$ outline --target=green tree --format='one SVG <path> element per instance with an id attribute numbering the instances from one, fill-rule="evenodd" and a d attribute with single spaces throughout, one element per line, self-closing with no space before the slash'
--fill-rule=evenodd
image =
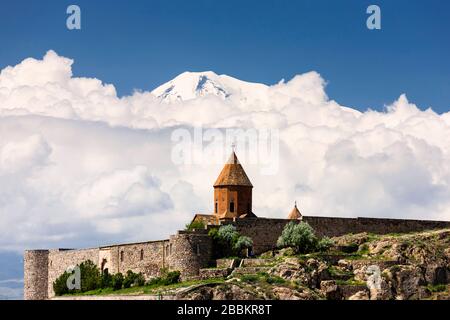
<path id="1" fill-rule="evenodd" d="M 80 267 L 81 279 L 81 292 L 84 292 L 93 290 L 97 289 L 101 287 L 101 281 L 100 272 L 96 265 L 90 260 L 89 260 L 82 262 L 79 267 Z"/>
<path id="2" fill-rule="evenodd" d="M 244 236 L 239 236 L 233 246 L 233 249 L 237 252 L 242 252 L 242 250 L 251 248 L 253 246 L 253 242 L 250 237 Z"/>
<path id="3" fill-rule="evenodd" d="M 213 240 L 215 249 L 215 254 L 216 258 L 219 258 L 227 256 L 239 256 L 242 254 L 242 250 L 246 248 L 251 248 L 253 244 L 252 240 L 248 237 L 240 235 L 235 226 L 230 224 L 216 228 L 209 230 L 209 236 L 211 236 Z"/>
<path id="4" fill-rule="evenodd" d="M 56 296 L 59 296 L 70 293 L 67 285 L 67 281 L 71 274 L 67 272 L 65 272 L 57 278 L 53 284 L 53 289 L 55 293 Z"/>
<path id="5" fill-rule="evenodd" d="M 312 228 L 308 223 L 304 222 L 297 223 L 291 222 L 285 226 L 282 233 L 277 242 L 278 247 L 292 247 L 296 253 L 307 253 L 315 251 L 317 248 L 318 240 Z"/>

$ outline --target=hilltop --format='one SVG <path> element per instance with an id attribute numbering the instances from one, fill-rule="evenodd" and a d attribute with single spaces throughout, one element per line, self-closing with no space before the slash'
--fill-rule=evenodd
<path id="1" fill-rule="evenodd" d="M 189 299 L 198 300 L 221 299 L 225 300 L 252 299 L 319 300 L 325 299 L 338 300 L 369 300 L 450 299 L 449 283 L 450 275 L 450 229 L 416 233 L 380 235 L 364 233 L 347 235 L 333 238 L 334 244 L 328 251 L 305 254 L 296 254 L 289 248 L 267 252 L 254 259 L 219 259 L 215 268 L 201 269 L 200 278 L 168 286 L 148 286 L 131 288 L 115 292 L 107 291 L 87 292 L 84 297 L 94 295 L 94 299 L 146 299 Z M 83 297 L 65 297 L 70 299 Z"/>
<path id="2" fill-rule="evenodd" d="M 251 265 L 234 269 L 226 283 L 210 284 L 181 293 L 178 297 L 184 299 L 295 299 L 302 300 L 323 299 L 380 300 L 395 299 L 399 300 L 414 299 L 449 299 L 450 257 L 450 229 L 406 234 L 395 234 L 380 236 L 364 233 L 333 238 L 335 244 L 328 252 L 303 255 L 294 255 L 290 249 L 284 249 L 277 252 L 268 252 L 252 262 L 248 261 Z M 379 278 L 376 274 L 379 269 Z"/>

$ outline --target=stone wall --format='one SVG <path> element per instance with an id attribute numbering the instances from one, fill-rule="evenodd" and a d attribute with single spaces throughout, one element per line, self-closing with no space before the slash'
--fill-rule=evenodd
<path id="1" fill-rule="evenodd" d="M 212 241 L 205 230 L 200 230 L 195 232 L 179 231 L 177 234 L 170 237 L 170 244 L 172 248 L 172 252 L 169 256 L 169 268 L 172 270 L 179 270 L 183 279 L 186 279 L 190 277 L 199 275 L 199 270 L 202 268 L 208 267 L 211 261 L 212 253 Z"/>
<path id="2" fill-rule="evenodd" d="M 166 240 L 117 245 L 99 248 L 76 250 L 30 250 L 25 252 L 24 259 L 24 299 L 46 299 L 54 296 L 53 283 L 68 267 L 72 267 L 87 260 L 91 260 L 102 270 L 108 268 L 110 273 L 120 272 L 125 273 L 129 270 L 136 272 L 142 272 L 147 279 L 155 276 L 159 276 L 162 268 L 180 271 L 183 279 L 199 276 L 199 270 L 210 265 L 213 251 L 212 239 L 207 234 L 209 230 L 198 230 L 193 232 L 181 231 Z M 433 229 L 450 228 L 450 222 L 435 221 L 388 219 L 364 218 L 336 218 L 303 216 L 303 220 L 311 225 L 318 236 L 337 236 L 349 233 L 368 232 L 378 234 L 414 232 Z M 248 218 L 224 221 L 221 224 L 233 223 L 242 235 L 250 237 L 253 241 L 253 251 L 256 255 L 277 247 L 276 243 L 286 224 L 293 220 L 284 219 Z"/>
<path id="3" fill-rule="evenodd" d="M 250 237 L 253 241 L 253 251 L 256 255 L 272 249 L 276 247 L 276 243 L 284 228 L 286 224 L 290 222 L 290 220 L 284 219 L 251 218 L 250 218 L 244 219 L 238 219 L 234 222 L 232 222 L 236 227 L 237 231 L 243 235 Z"/>
<path id="4" fill-rule="evenodd" d="M 49 250 L 27 250 L 24 254 L 24 300 L 42 300 L 48 298 L 48 260 Z"/>
<path id="5" fill-rule="evenodd" d="M 421 231 L 446 228 L 450 228 L 450 222 L 442 221 L 418 220 L 391 219 L 373 218 L 338 218 L 320 217 L 304 216 L 303 221 L 307 222 L 315 231 L 318 236 L 327 236 L 329 237 L 338 236 L 350 233 L 358 233 L 365 232 L 377 234 L 400 233 L 417 232 Z"/>
<path id="6" fill-rule="evenodd" d="M 335 218 L 311 216 L 303 216 L 303 221 L 308 222 L 319 237 L 327 236 L 329 237 L 338 236 L 350 233 L 358 233 L 365 232 L 379 234 L 416 232 L 435 229 L 450 228 L 450 222 L 442 221 L 416 220 L 390 219 L 368 218 Z M 259 218 L 248 218 L 246 219 L 237 219 L 234 221 L 223 222 L 223 224 L 231 223 L 236 226 L 238 232 L 253 239 L 253 250 L 256 255 L 272 249 L 276 247 L 276 243 L 286 224 L 292 221 L 300 222 L 296 220 Z"/>
<path id="7" fill-rule="evenodd" d="M 49 250 L 48 261 L 48 297 L 54 297 L 53 285 L 54 281 L 70 267 L 73 267 L 80 264 L 85 261 L 90 260 L 95 264 L 99 266 L 99 248 L 95 248 L 91 249 L 71 250 L 59 249 Z"/>
<path id="8" fill-rule="evenodd" d="M 142 272 L 146 279 L 159 276 L 162 268 L 168 267 L 167 259 L 170 254 L 170 246 L 168 240 L 157 241 L 127 244 L 101 248 L 101 251 L 109 250 L 110 254 L 109 254 L 111 261 L 110 266 L 107 270 L 111 273 L 115 273 L 120 272 L 124 274 L 129 270 L 137 273 Z M 100 261 L 101 265 L 104 261 Z"/>

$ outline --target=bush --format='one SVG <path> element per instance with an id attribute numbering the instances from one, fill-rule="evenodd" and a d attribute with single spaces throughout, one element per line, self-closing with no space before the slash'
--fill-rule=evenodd
<path id="1" fill-rule="evenodd" d="M 102 278 L 100 275 L 99 269 L 97 267 L 91 260 L 83 261 L 78 267 L 80 268 L 80 282 L 81 288 L 78 290 L 69 290 L 67 283 L 68 279 L 73 273 L 65 272 L 57 278 L 53 284 L 55 295 L 59 296 L 64 294 L 81 292 L 85 292 L 98 289 L 98 288 L 102 287 Z"/>
<path id="2" fill-rule="evenodd" d="M 126 275 L 123 281 L 123 287 L 125 288 L 129 288 L 133 286 L 142 286 L 145 284 L 145 280 L 143 274 L 141 273 L 134 273 L 133 271 L 129 270 L 128 270 Z"/>
<path id="3" fill-rule="evenodd" d="M 242 250 L 253 246 L 253 242 L 250 238 L 245 236 L 241 236 L 233 225 L 229 224 L 218 228 L 211 229 L 208 234 L 213 240 L 215 249 L 215 258 L 229 257 L 234 256 L 242 256 Z"/>
<path id="4" fill-rule="evenodd" d="M 235 251 L 240 252 L 244 249 L 250 248 L 253 246 L 253 242 L 249 237 L 245 236 L 239 236 L 235 243 L 234 242 L 233 248 Z"/>
<path id="5" fill-rule="evenodd" d="M 318 241 L 317 246 L 317 250 L 321 252 L 323 252 L 327 251 L 330 247 L 334 245 L 334 241 L 327 237 L 324 237 Z"/>
<path id="6" fill-rule="evenodd" d="M 180 280 L 181 273 L 178 271 L 171 271 L 173 272 L 168 272 L 166 276 L 163 280 L 163 284 L 165 285 L 169 285 L 178 283 Z"/>
<path id="7" fill-rule="evenodd" d="M 230 224 L 229 225 L 221 226 L 218 230 L 218 231 L 217 235 L 219 239 L 226 243 L 231 243 L 235 241 L 236 241 L 239 236 L 239 234 L 236 229 L 236 227 Z"/>
<path id="8" fill-rule="evenodd" d="M 65 272 L 57 278 L 53 284 L 53 289 L 55 293 L 56 296 L 59 296 L 70 293 L 67 285 L 67 281 L 71 274 L 67 272 Z"/>
<path id="9" fill-rule="evenodd" d="M 173 272 L 168 272 L 162 277 L 156 277 L 149 280 L 149 281 L 145 284 L 149 286 L 156 285 L 169 285 L 178 283 L 180 280 L 181 273 L 178 271 L 171 271 Z"/>
<path id="10" fill-rule="evenodd" d="M 258 281 L 261 278 L 258 275 L 248 274 L 244 275 L 243 275 L 240 277 L 241 281 L 245 282 L 249 282 L 253 283 Z"/>
<path id="11" fill-rule="evenodd" d="M 136 286 L 144 286 L 145 284 L 145 279 L 143 274 L 142 273 L 138 273 L 136 276 L 134 284 Z"/>
<path id="12" fill-rule="evenodd" d="M 285 248 L 292 248 L 296 254 L 301 253 L 303 254 L 320 251 L 321 252 L 327 251 L 334 243 L 330 238 L 324 237 L 319 240 L 316 236 L 312 227 L 308 223 L 304 222 L 297 223 L 291 222 L 285 226 L 281 235 L 278 239 L 277 243 L 278 247 Z"/>
<path id="13" fill-rule="evenodd" d="M 96 265 L 90 260 L 86 260 L 88 261 L 85 261 L 80 264 L 81 282 L 81 292 L 85 292 L 93 290 L 95 290 L 101 287 L 101 281 L 100 272 Z"/>
<path id="14" fill-rule="evenodd" d="M 113 290 L 118 290 L 122 289 L 122 287 L 124 280 L 123 274 L 119 272 L 119 273 L 114 274 L 112 277 L 112 286 Z"/>
<path id="15" fill-rule="evenodd" d="M 79 265 L 81 280 L 81 290 L 69 290 L 67 284 L 67 280 L 73 274 L 65 272 L 57 278 L 53 284 L 53 288 L 56 296 L 58 296 L 70 293 L 74 293 L 85 292 L 100 289 L 109 288 L 113 288 L 113 290 L 119 290 L 123 287 L 128 288 L 132 286 L 143 286 L 145 283 L 145 279 L 142 273 L 135 273 L 129 270 L 124 278 L 123 274 L 119 273 L 112 275 L 110 275 L 106 269 L 102 275 L 96 265 L 92 261 L 88 260 Z M 176 276 L 172 274 L 170 281 L 176 281 Z M 179 273 L 178 278 L 179 280 Z"/>
<path id="16" fill-rule="evenodd" d="M 203 221 L 192 221 L 191 223 L 187 224 L 185 230 L 190 231 L 194 230 L 195 229 L 199 230 L 201 229 L 205 229 L 205 225 Z"/>
<path id="17" fill-rule="evenodd" d="M 101 276 L 101 288 L 108 288 L 112 287 L 112 277 L 106 269 L 103 274 Z"/>
<path id="18" fill-rule="evenodd" d="M 277 242 L 278 247 L 291 247 L 298 253 L 307 253 L 312 252 L 316 249 L 318 241 L 311 226 L 304 222 L 297 223 L 291 222 L 286 225 L 282 233 Z"/>
<path id="19" fill-rule="evenodd" d="M 266 278 L 266 282 L 270 284 L 282 284 L 286 283 L 286 280 L 281 277 L 277 276 L 269 276 Z"/>

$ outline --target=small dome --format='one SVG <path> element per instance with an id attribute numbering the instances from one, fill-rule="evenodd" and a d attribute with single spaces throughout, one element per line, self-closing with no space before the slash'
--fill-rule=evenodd
<path id="1" fill-rule="evenodd" d="M 295 205 L 291 212 L 289 213 L 288 218 L 288 219 L 293 220 L 297 220 L 302 219 L 302 216 L 300 212 L 297 207 L 296 202 Z"/>

